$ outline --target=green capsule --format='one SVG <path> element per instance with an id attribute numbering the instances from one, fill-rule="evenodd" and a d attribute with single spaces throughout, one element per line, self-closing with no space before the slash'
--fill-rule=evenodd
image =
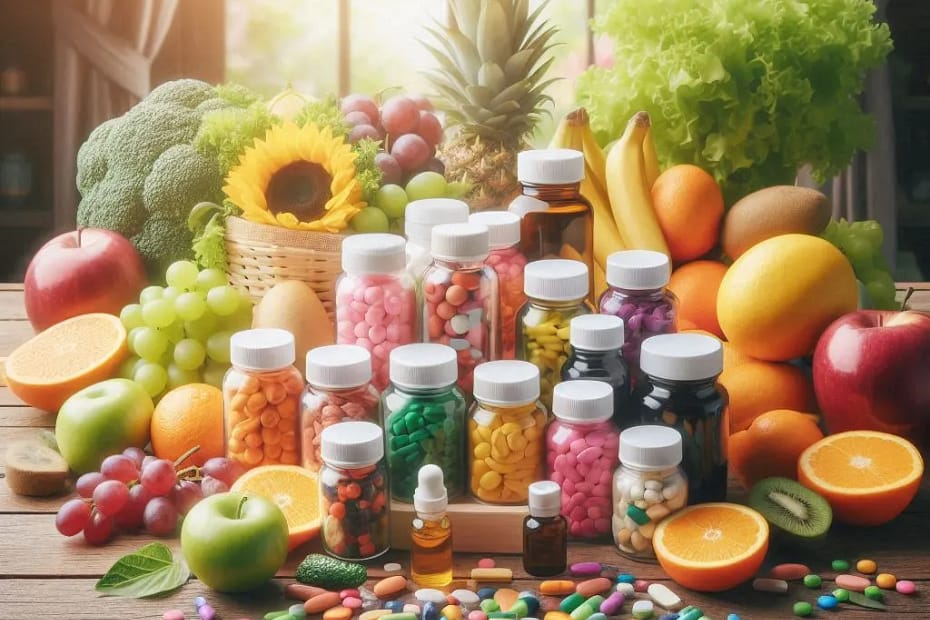
<path id="1" fill-rule="evenodd" d="M 586 620 L 596 611 L 586 602 L 573 609 L 570 613 L 570 617 L 574 620 Z"/>
<path id="2" fill-rule="evenodd" d="M 517 618 L 526 618 L 529 614 L 529 609 L 527 604 L 524 599 L 518 599 L 511 607 L 509 611 L 514 613 Z"/>
<path id="3" fill-rule="evenodd" d="M 279 610 L 273 611 L 267 613 L 263 616 L 264 620 L 279 620 L 286 616 L 290 615 L 289 614 L 288 610 Z"/>
<path id="4" fill-rule="evenodd" d="M 626 514 L 635 522 L 640 525 L 644 525 L 650 522 L 650 519 L 646 512 L 631 503 L 627 508 Z"/>
<path id="5" fill-rule="evenodd" d="M 813 612 L 813 608 L 811 604 L 803 601 L 798 601 L 793 606 L 793 613 L 797 616 L 802 617 L 806 617 L 811 616 Z"/>
<path id="6" fill-rule="evenodd" d="M 500 609 L 499 604 L 493 599 L 486 599 L 480 602 L 480 606 L 481 610 L 487 614 L 501 610 Z"/>
<path id="7" fill-rule="evenodd" d="M 505 612 L 501 611 L 495 611 L 487 613 L 489 620 L 493 619 L 516 620 L 517 616 L 514 612 L 510 611 Z"/>
<path id="8" fill-rule="evenodd" d="M 562 600 L 559 607 L 562 612 L 569 614 L 586 601 L 585 598 L 582 594 L 574 593 Z"/>

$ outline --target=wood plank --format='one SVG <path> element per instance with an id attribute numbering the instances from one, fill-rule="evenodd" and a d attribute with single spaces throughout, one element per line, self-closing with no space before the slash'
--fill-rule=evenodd
<path id="1" fill-rule="evenodd" d="M 12 406 L 5 406 L 0 402 L 0 427 L 22 427 L 45 428 L 53 428 L 55 424 L 55 414 L 19 404 Z"/>
<path id="2" fill-rule="evenodd" d="M 19 346 L 25 342 L 35 334 L 30 324 L 27 320 L 10 320 L 0 322 L 0 357 L 4 357 L 8 356 Z"/>
<path id="3" fill-rule="evenodd" d="M 22 285 L 2 284 L 0 287 L 0 320 L 25 320 L 26 318 Z"/>
<path id="4" fill-rule="evenodd" d="M 490 506 L 471 499 L 463 499 L 449 503 L 447 514 L 457 528 L 457 532 L 453 539 L 454 552 L 519 553 L 522 549 L 522 523 L 528 512 L 526 505 L 508 506 Z M 391 509 L 390 538 L 392 549 L 410 549 L 409 524 L 415 516 L 413 505 L 392 500 Z"/>
<path id="5" fill-rule="evenodd" d="M 0 407 L 25 407 L 27 406 L 4 385 L 0 387 Z M 2 323 L 0 323 L 0 327 L 2 327 Z"/>

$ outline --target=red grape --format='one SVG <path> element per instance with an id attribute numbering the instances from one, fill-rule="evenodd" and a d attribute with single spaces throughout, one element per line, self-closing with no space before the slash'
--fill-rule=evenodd
<path id="1" fill-rule="evenodd" d="M 364 125 L 373 125 L 372 120 L 368 115 L 363 112 L 355 110 L 357 111 L 352 111 L 344 115 L 344 121 L 351 126 Z"/>
<path id="2" fill-rule="evenodd" d="M 173 534 L 176 528 L 178 520 L 178 513 L 176 509 L 169 499 L 164 497 L 156 497 L 146 505 L 143 518 L 146 531 L 150 534 L 157 536 L 165 536 Z"/>
<path id="3" fill-rule="evenodd" d="M 81 475 L 76 482 L 76 490 L 81 497 L 87 498 L 91 498 L 95 489 L 98 485 L 106 480 L 106 478 L 102 473 L 96 472 L 91 472 Z"/>
<path id="4" fill-rule="evenodd" d="M 181 515 L 186 515 L 193 506 L 203 498 L 203 493 L 199 484 L 195 482 L 185 480 L 178 483 L 173 489 L 169 497 Z"/>
<path id="5" fill-rule="evenodd" d="M 114 516 L 125 506 L 129 498 L 129 490 L 125 483 L 115 480 L 108 480 L 98 485 L 93 494 L 93 500 L 97 511 L 106 516 Z"/>
<path id="6" fill-rule="evenodd" d="M 87 543 L 93 545 L 101 545 L 107 542 L 112 536 L 114 532 L 114 521 L 112 517 L 105 516 L 98 511 L 94 511 L 93 515 L 84 529 L 84 538 Z"/>
<path id="7" fill-rule="evenodd" d="M 141 483 L 153 497 L 158 497 L 168 495 L 177 481 L 177 477 L 173 463 L 163 459 L 156 459 L 144 467 L 141 477 Z"/>
<path id="8" fill-rule="evenodd" d="M 384 103 L 381 110 L 381 122 L 387 132 L 393 136 L 399 136 L 416 131 L 419 120 L 419 111 L 414 101 L 402 94 L 391 98 Z"/>
<path id="9" fill-rule="evenodd" d="M 358 111 L 367 115 L 369 119 L 376 120 L 379 115 L 378 107 L 374 100 L 365 95 L 357 94 L 350 94 L 342 99 L 340 108 L 342 113 L 346 115 L 351 112 Z"/>
<path id="10" fill-rule="evenodd" d="M 409 97 L 415 104 L 420 111 L 433 111 L 434 107 L 428 98 L 422 95 L 409 95 Z"/>
<path id="11" fill-rule="evenodd" d="M 151 498 L 151 496 L 141 484 L 135 484 L 129 491 L 129 498 L 123 509 L 115 515 L 115 521 L 117 526 L 123 530 L 134 530 L 138 528 L 142 525 L 144 509 Z"/>
<path id="12" fill-rule="evenodd" d="M 130 458 L 135 464 L 140 469 L 146 456 L 145 452 L 141 449 L 137 447 L 129 447 L 124 450 L 122 454 Z"/>
<path id="13" fill-rule="evenodd" d="M 138 467 L 130 457 L 120 454 L 106 457 L 102 463 L 101 468 L 101 473 L 109 479 L 116 480 L 127 483 L 138 479 L 139 475 Z"/>
<path id="14" fill-rule="evenodd" d="M 352 128 L 347 138 L 348 142 L 353 144 L 364 138 L 368 138 L 377 141 L 381 141 L 382 137 L 374 126 L 361 124 L 363 125 L 357 125 Z"/>
<path id="15" fill-rule="evenodd" d="M 224 457 L 214 457 L 206 461 L 201 469 L 204 476 L 209 476 L 223 482 L 230 487 L 246 470 L 238 461 Z"/>
<path id="16" fill-rule="evenodd" d="M 142 458 L 143 459 L 142 463 L 140 467 L 140 470 L 145 468 L 148 464 L 149 463 L 157 459 L 158 458 L 152 455 L 147 455 Z"/>
<path id="17" fill-rule="evenodd" d="M 216 494 L 223 493 L 229 490 L 229 486 L 224 482 L 216 478 L 205 476 L 201 482 L 201 487 L 204 497 L 208 497 Z"/>
<path id="18" fill-rule="evenodd" d="M 64 503 L 60 508 L 56 516 L 55 523 L 57 529 L 63 536 L 73 536 L 81 532 L 91 520 L 91 508 L 88 502 L 81 499 L 73 499 Z"/>
<path id="19" fill-rule="evenodd" d="M 403 179 L 403 171 L 395 158 L 388 153 L 380 152 L 375 157 L 375 164 L 378 165 L 382 172 L 382 184 L 395 184 L 400 185 Z"/>
<path id="20" fill-rule="evenodd" d="M 391 154 L 397 161 L 405 172 L 410 173 L 420 170 L 432 155 L 432 149 L 423 138 L 416 134 L 405 134 L 397 138 L 394 142 L 391 149 Z"/>
<path id="21" fill-rule="evenodd" d="M 443 162 L 437 158 L 433 157 L 427 161 L 425 166 L 425 170 L 436 172 L 442 175 L 446 174 L 445 173 L 445 166 Z"/>
<path id="22" fill-rule="evenodd" d="M 435 147 L 441 142 L 443 135 L 443 129 L 438 119 L 433 113 L 426 111 L 419 111 L 419 124 L 416 132 L 431 146 Z"/>

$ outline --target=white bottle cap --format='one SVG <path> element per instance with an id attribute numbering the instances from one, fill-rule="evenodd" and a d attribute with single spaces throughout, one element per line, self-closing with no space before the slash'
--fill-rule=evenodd
<path id="1" fill-rule="evenodd" d="M 534 517 L 552 517 L 559 514 L 561 510 L 561 490 L 559 484 L 550 480 L 532 482 L 528 489 L 528 496 L 529 514 Z"/>
<path id="2" fill-rule="evenodd" d="M 391 382 L 398 387 L 415 388 L 432 388 L 453 385 L 458 377 L 457 355 L 454 349 L 446 345 L 430 343 L 418 343 L 400 346 L 391 351 L 389 357 L 389 373 Z"/>
<path id="3" fill-rule="evenodd" d="M 678 466 L 682 459 L 682 441 L 681 434 L 675 429 L 667 426 L 653 425 L 644 425 L 626 429 L 619 436 L 619 457 L 622 464 L 644 470 L 658 470 L 667 469 Z"/>
<path id="4" fill-rule="evenodd" d="M 483 261 L 489 254 L 489 231 L 487 227 L 481 224 L 460 223 L 443 224 L 433 227 L 431 234 L 431 254 L 434 258 L 451 261 Z"/>
<path id="5" fill-rule="evenodd" d="M 384 456 L 384 441 L 382 429 L 375 423 L 363 421 L 348 421 L 334 424 L 323 429 L 321 436 L 320 452 L 322 460 L 328 465 L 339 468 L 348 469 L 363 467 L 374 464 Z"/>
<path id="6" fill-rule="evenodd" d="M 674 333 L 654 336 L 644 340 L 641 346 L 640 363 L 641 370 L 648 375 L 663 379 L 675 381 L 692 381 L 709 379 L 720 374 L 723 368 L 723 355 L 721 342 L 714 337 L 701 334 Z"/>
<path id="7" fill-rule="evenodd" d="M 583 152 L 571 149 L 539 149 L 522 151 L 518 153 L 517 173 L 518 180 L 523 183 L 546 185 L 557 185 L 581 182 L 585 177 Z"/>
<path id="8" fill-rule="evenodd" d="M 293 364 L 296 356 L 294 336 L 287 330 L 275 328 L 262 328 L 241 331 L 234 333 L 230 339 L 230 360 L 232 365 L 249 370 L 271 370 L 280 369 Z"/>
<path id="9" fill-rule="evenodd" d="M 341 389 L 361 386 L 369 382 L 372 374 L 370 353 L 361 346 L 344 344 L 317 347 L 307 352 L 306 357 L 306 375 L 308 383 L 315 387 L 327 389 Z"/>
<path id="10" fill-rule="evenodd" d="M 624 343 L 624 323 L 618 316 L 599 314 L 578 315 L 570 320 L 570 343 L 573 348 L 590 351 L 607 351 L 620 349 Z"/>
<path id="11" fill-rule="evenodd" d="M 469 223 L 485 225 L 489 231 L 489 246 L 491 250 L 510 247 L 519 243 L 521 238 L 520 226 L 521 218 L 517 215 L 508 211 L 495 211 L 490 210 L 470 214 Z"/>
<path id="12" fill-rule="evenodd" d="M 536 299 L 547 301 L 564 301 L 579 300 L 585 298 L 589 292 L 589 278 L 587 265 L 579 261 L 563 259 L 547 259 L 531 262 L 526 265 L 524 271 L 524 291 L 527 296 Z"/>
<path id="13" fill-rule="evenodd" d="M 418 485 L 414 491 L 413 500 L 415 512 L 433 514 L 446 512 L 448 502 L 447 492 L 444 483 L 443 470 L 435 464 L 428 464 L 421 467 L 418 472 Z"/>
<path id="14" fill-rule="evenodd" d="M 622 289 L 633 290 L 645 290 L 658 289 L 667 285 L 670 275 L 670 265 L 668 257 L 660 252 L 645 250 L 627 250 L 612 253 L 607 257 L 606 274 L 606 281 L 610 286 Z"/>
<path id="15" fill-rule="evenodd" d="M 608 420 L 613 414 L 613 389 L 609 384 L 601 381 L 587 380 L 571 380 L 561 382 L 554 387 L 552 411 L 556 417 L 565 421 L 594 422 Z"/>
<path id="16" fill-rule="evenodd" d="M 448 198 L 431 198 L 412 201 L 405 207 L 404 216 L 405 234 L 408 239 L 421 247 L 430 248 L 431 231 L 434 226 L 442 224 L 459 223 L 464 223 L 468 221 L 469 209 L 467 203 L 460 200 Z"/>
<path id="17" fill-rule="evenodd" d="M 515 405 L 531 403 L 537 400 L 540 394 L 540 373 L 538 367 L 534 364 L 526 361 L 508 360 L 486 362 L 479 365 L 474 369 L 473 395 L 476 400 L 492 405 Z"/>
<path id="18" fill-rule="evenodd" d="M 357 275 L 394 273 L 403 270 L 406 262 L 405 246 L 406 242 L 404 238 L 398 235 L 380 233 L 355 234 L 347 237 L 342 244 L 342 257 L 341 264 L 344 272 Z"/>

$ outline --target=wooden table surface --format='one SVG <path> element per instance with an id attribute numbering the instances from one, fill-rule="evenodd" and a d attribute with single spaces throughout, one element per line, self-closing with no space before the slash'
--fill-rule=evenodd
<path id="1" fill-rule="evenodd" d="M 294 568 L 309 551 L 320 551 L 316 543 L 294 551 L 271 585 L 246 597 L 216 594 L 194 579 L 168 597 L 144 600 L 99 597 L 93 585 L 118 558 L 150 541 L 151 537 L 122 535 L 102 548 L 85 546 L 80 536 L 70 540 L 58 534 L 54 526 L 54 514 L 66 498 L 33 499 L 14 496 L 5 484 L 0 483 L 0 620 L 62 619 L 75 620 L 160 619 L 165 609 L 182 608 L 189 618 L 197 618 L 192 602 L 195 596 L 205 595 L 222 619 L 261 618 L 265 612 L 288 606 L 282 592 L 283 585 L 293 581 Z M 930 482 L 925 478 L 917 498 L 905 513 L 886 526 L 864 530 L 835 525 L 824 548 L 802 552 L 770 551 L 767 565 L 783 561 L 803 561 L 824 577 L 824 593 L 832 589 L 830 561 L 841 557 L 852 561 L 866 556 L 877 561 L 879 569 L 916 582 L 920 592 L 910 598 L 893 592 L 886 595 L 887 614 L 851 606 L 842 606 L 844 618 L 930 617 Z M 730 613 L 738 613 L 742 619 L 792 618 L 791 607 L 796 600 L 815 601 L 818 593 L 793 583 L 788 595 L 755 593 L 748 584 L 726 593 L 707 595 L 692 593 L 671 582 L 657 565 L 628 562 L 610 545 L 570 544 L 569 562 L 597 560 L 617 571 L 629 572 L 647 580 L 664 582 L 681 595 L 686 603 L 700 606 L 709 618 L 722 620 Z M 23 405 L 4 387 L 0 387 L 0 450 L 14 440 L 25 438 L 54 426 L 54 416 Z M 0 285 L 0 357 L 5 356 L 33 333 L 24 313 L 21 285 Z M 497 556 L 498 565 L 514 569 L 516 590 L 534 589 L 538 582 L 522 572 L 520 556 Z M 456 584 L 467 587 L 467 575 L 479 556 L 457 555 L 455 565 Z M 408 567 L 408 558 L 405 552 L 394 552 L 371 563 L 369 574 L 378 577 L 385 562 L 395 560 Z M 930 310 L 930 285 L 923 284 L 911 300 L 912 308 Z M 177 539 L 164 541 L 179 554 Z M 740 491 L 734 486 L 731 499 L 739 499 Z M 631 617 L 628 603 L 623 617 Z"/>

